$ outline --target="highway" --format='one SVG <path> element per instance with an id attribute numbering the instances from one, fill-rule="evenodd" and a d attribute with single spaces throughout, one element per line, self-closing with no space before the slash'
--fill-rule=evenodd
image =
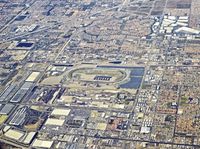
<path id="1" fill-rule="evenodd" d="M 200 145 L 185 144 L 183 143 L 176 143 L 165 141 L 161 141 L 147 140 L 139 139 L 127 138 L 119 137 L 103 136 L 98 136 L 98 137 L 91 135 L 85 134 L 81 134 L 79 135 L 78 136 L 88 138 L 93 138 L 98 139 L 96 138 L 107 140 L 112 140 L 127 141 L 136 142 L 140 142 L 155 144 L 167 144 L 175 146 L 179 146 L 190 147 L 200 148 Z M 70 133 L 66 132 L 68 133 L 63 132 L 63 134 L 68 135 L 76 136 L 78 135 L 76 133 Z M 65 142 L 67 141 L 63 141 L 59 140 L 61 142 Z M 44 132 L 46 131 L 44 130 L 43 130 Z M 61 132 L 60 134 L 62 134 Z"/>
<path id="2" fill-rule="evenodd" d="M 9 21 L 8 22 L 8 23 L 4 25 L 4 27 L 0 29 L 0 33 L 4 31 L 16 18 L 25 12 L 26 12 L 26 10 L 30 8 L 36 1 L 37 0 L 34 0 L 29 6 L 24 8 L 20 11 L 19 12 L 16 16 Z"/>
<path id="3" fill-rule="evenodd" d="M 51 29 L 52 28 L 54 27 L 43 27 L 39 29 L 32 32 L 28 32 L 23 34 L 18 35 L 14 37 L 0 41 L 0 43 L 4 43 L 15 40 L 15 39 L 26 36 L 37 33 L 47 30 Z"/>
<path id="4" fill-rule="evenodd" d="M 73 38 L 73 37 L 77 35 L 85 30 L 86 29 L 81 27 L 78 29 L 73 31 L 72 36 L 70 36 L 69 40 L 68 40 L 64 43 L 62 47 L 58 52 L 55 57 L 54 60 L 55 61 L 59 56 L 60 55 L 62 54 L 64 50 L 68 45 Z M 123 7 L 125 5 L 131 1 L 128 0 L 124 0 L 124 2 L 122 4 L 115 6 L 114 7 L 105 9 L 101 11 L 98 11 L 89 15 L 84 17 L 83 19 L 86 18 L 88 18 L 94 15 L 103 13 L 109 11 L 119 8 Z M 97 25 L 99 25 L 103 23 L 104 23 L 105 20 L 102 20 L 102 22 L 97 24 L 93 24 L 88 27 L 91 27 Z"/>
<path id="5" fill-rule="evenodd" d="M 137 115 L 136 112 L 143 112 L 145 116 L 143 120 L 140 120 L 142 124 L 147 116 L 148 117 L 153 119 L 154 120 L 157 115 L 156 107 L 158 103 L 159 100 L 163 100 L 158 98 L 158 100 L 156 101 L 154 109 L 149 112 L 150 113 L 154 115 L 151 117 L 149 117 L 148 113 L 146 109 L 150 107 L 150 106 L 151 105 L 147 106 L 146 100 L 143 104 L 138 103 L 138 99 L 140 98 L 140 93 L 142 93 L 142 84 L 144 83 L 144 79 L 147 72 L 151 67 L 161 67 L 163 68 L 162 73 L 159 78 L 159 80 L 157 79 L 158 82 L 152 85 L 151 88 L 147 94 L 149 93 L 153 94 L 152 90 L 156 87 L 154 86 L 160 86 L 164 77 L 165 73 L 168 69 L 168 67 L 200 67 L 200 64 L 190 65 L 181 65 L 182 61 L 181 60 L 179 64 L 171 64 L 167 61 L 168 55 L 166 53 L 170 51 L 170 47 L 167 45 L 166 48 L 162 54 L 166 57 L 162 63 L 163 64 L 158 64 L 149 62 L 149 59 L 147 58 L 148 63 L 145 63 L 145 69 L 141 84 L 137 91 L 136 99 L 129 109 L 120 109 L 110 108 L 113 106 L 111 106 L 107 108 L 102 108 L 97 106 L 87 105 L 76 105 L 53 103 L 47 103 L 37 102 L 36 97 L 32 100 L 29 98 L 27 98 L 27 101 L 23 100 L 18 103 L 13 103 L 17 106 L 10 113 L 11 117 L 7 119 L 5 124 L 10 121 L 10 119 L 16 110 L 19 106 L 26 106 L 30 107 L 33 106 L 44 107 L 44 109 L 48 109 L 48 111 L 41 111 L 45 113 L 42 114 L 44 114 L 52 112 L 52 110 L 50 109 L 59 108 L 75 110 L 73 109 L 79 109 L 82 111 L 88 111 L 95 110 L 99 112 L 106 112 L 110 114 L 110 115 L 103 116 L 107 118 L 103 119 L 99 119 L 107 125 L 108 120 L 116 113 L 115 117 L 121 117 L 117 115 L 120 113 L 126 113 L 130 115 L 128 121 L 130 121 L 130 127 L 135 124 L 131 123 L 132 122 L 134 122 L 133 115 Z M 66 49 L 76 36 L 83 32 L 83 31 L 87 29 L 98 25 L 102 25 L 108 21 L 112 21 L 114 17 L 118 18 L 116 14 L 123 10 L 132 3 L 136 3 L 135 2 L 134 0 L 130 2 L 130 0 L 123 0 L 120 5 L 114 6 L 111 4 L 114 7 L 110 8 L 107 8 L 100 11 L 97 11 L 88 15 L 86 15 L 80 18 L 85 23 L 84 19 L 91 18 L 88 22 L 87 26 L 81 24 L 79 27 L 79 23 L 83 23 L 82 22 L 78 22 L 74 28 L 70 37 L 66 39 L 62 38 L 61 45 L 54 50 L 52 50 L 53 54 L 53 60 L 48 60 L 48 54 L 45 58 L 47 59 L 47 61 L 45 60 L 42 62 L 46 63 L 46 68 L 42 69 L 42 71 L 38 70 L 33 70 L 36 71 L 40 71 L 42 75 L 38 79 L 38 80 L 34 82 L 34 86 L 38 86 L 37 85 L 43 89 L 44 86 L 47 87 L 47 84 L 46 86 L 39 83 L 40 80 L 43 75 L 47 75 L 47 77 L 51 76 L 52 72 L 55 70 L 56 74 L 58 70 L 55 69 L 54 70 L 48 66 L 55 64 L 58 59 L 59 61 L 59 57 L 63 55 Z M 84 133 L 80 132 L 84 134 L 77 134 L 75 131 L 74 133 L 72 128 L 72 133 L 70 132 L 66 132 L 69 130 L 62 131 L 62 129 L 64 130 L 65 129 L 67 124 L 65 124 L 56 131 L 49 131 L 53 126 L 49 126 L 49 127 L 45 125 L 41 130 L 38 130 L 39 134 L 41 131 L 41 135 L 45 131 L 54 136 L 54 134 L 58 134 L 71 135 L 83 137 L 88 138 L 95 138 L 93 139 L 99 138 L 104 140 L 108 139 L 112 140 L 129 141 L 134 142 L 138 142 L 142 143 L 143 142 L 155 144 L 166 144 L 174 146 L 180 146 L 189 147 L 200 148 L 200 145 L 186 143 L 176 142 L 175 138 L 175 134 L 177 134 L 176 129 L 176 125 L 177 121 L 175 121 L 174 130 L 174 132 L 170 131 L 170 135 L 168 136 L 174 135 L 174 138 L 170 138 L 171 142 L 167 139 L 164 140 L 166 141 L 156 141 L 157 139 L 151 140 L 152 136 L 155 135 L 157 137 L 155 132 L 157 132 L 156 127 L 156 125 L 151 128 L 153 128 L 151 132 L 147 134 L 145 134 L 146 139 L 142 139 L 143 135 L 142 133 L 140 137 L 140 127 L 145 125 L 137 125 L 138 127 L 138 135 L 134 136 L 136 135 L 133 132 L 132 128 L 130 128 L 130 132 L 126 131 L 121 132 L 119 133 L 124 135 L 118 137 L 106 136 L 107 131 L 108 127 L 104 133 L 104 136 L 100 135 L 97 137 L 94 135 L 87 133 L 91 131 L 93 131 L 93 127 L 92 129 L 90 128 L 87 130 L 84 129 Z M 51 30 L 51 29 L 55 27 L 56 26 L 51 26 L 47 23 L 46 27 L 39 28 L 36 30 L 32 32 L 28 32 L 18 35 L 13 35 L 16 37 L 10 37 L 7 39 L 3 39 L 0 43 L 3 43 L 15 40 L 15 39 L 27 36 L 45 31 Z M 0 29 L 0 33 L 4 32 L 9 25 L 11 25 L 14 20 L 19 16 L 25 12 L 26 12 L 29 7 L 26 7 L 23 9 L 11 20 L 2 28 Z M 0 141 L 19 147 L 26 148 L 18 142 L 16 142 L 8 140 L 4 140 L 3 136 L 3 132 L 0 137 Z M 28 95 L 32 95 L 31 93 L 35 92 L 36 96 L 38 97 L 37 95 L 43 96 L 40 91 L 38 92 L 32 91 L 31 87 L 28 92 L 26 94 L 24 100 Z M 105 16 L 100 20 L 92 16 L 96 15 L 104 13 L 105 13 Z M 166 0 L 163 4 L 165 8 L 164 8 L 162 16 L 164 16 L 168 0 Z M 140 111 L 136 109 L 137 104 L 142 106 L 144 106 L 145 111 L 144 109 Z M 61 83 L 56 84 L 57 87 L 63 86 L 61 87 L 65 87 L 69 84 L 65 85 Z M 178 103 L 180 102 L 181 88 L 180 86 L 178 94 L 179 98 Z M 113 10 L 117 10 L 110 13 L 112 15 L 106 15 L 107 11 L 108 12 Z M 64 116 L 63 116 L 59 118 L 61 119 L 65 119 L 65 121 L 69 118 Z M 2 101 L 1 104 L 5 104 L 9 103 L 9 101 Z M 104 104 L 108 103 L 106 102 L 111 102 L 111 103 L 115 100 L 109 100 L 103 103 Z M 49 84 L 48 89 L 50 89 L 56 86 L 50 85 Z M 30 69 L 24 64 L 21 69 L 25 68 Z M 96 89 L 97 88 L 87 87 L 88 91 L 90 88 L 98 90 L 98 88 Z M 141 0 L 138 2 L 142 3 L 146 1 L 145 0 Z M 91 97 L 95 96 L 96 93 L 92 93 Z M 97 132 L 96 128 L 95 127 L 93 132 Z M 70 24 L 71 22 L 72 24 L 74 20 L 70 20 Z M 140 4 L 142 5 L 137 8 L 143 7 L 144 5 Z M 122 16 L 123 15 L 128 12 L 123 12 Z M 168 45 L 172 44 L 170 43 L 171 39 L 170 39 Z M 110 135 L 114 134 L 115 132 L 113 131 Z M 79 87 L 75 86 L 78 91 Z M 69 29 L 71 28 L 71 24 L 68 28 Z M 77 92 L 82 92 L 82 89 Z M 73 117 L 72 114 L 68 117 Z M 178 116 L 176 112 L 176 119 L 177 117 Z M 65 34 L 65 31 L 61 32 Z M 156 93 L 156 96 L 160 94 Z M 86 122 L 89 119 L 85 119 Z M 31 5 L 34 4 L 35 0 Z M 67 70 L 63 70 L 62 72 L 66 71 Z M 126 107 L 130 107 L 131 106 L 126 106 Z M 103 75 L 106 73 L 102 73 Z M 149 98 L 152 96 L 151 94 Z M 91 101 L 88 101 L 91 103 L 92 99 Z M 120 33 L 116 34 L 119 35 Z M 25 78 L 24 74 L 23 77 Z M 84 51 L 83 54 L 85 54 Z M 181 86 L 181 84 L 178 85 Z M 146 97 L 143 98 L 146 99 Z M 96 122 L 99 123 L 99 121 Z M 119 16 L 120 17 L 121 13 Z M 62 30 L 57 30 L 60 31 Z M 42 39 L 37 39 L 40 40 Z M 79 64 L 74 64 L 77 65 Z M 57 118 L 60 116 L 56 117 Z M 78 128 L 77 131 L 78 133 Z"/>

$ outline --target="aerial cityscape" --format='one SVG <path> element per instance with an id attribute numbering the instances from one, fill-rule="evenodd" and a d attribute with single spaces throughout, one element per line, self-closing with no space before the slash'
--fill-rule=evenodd
<path id="1" fill-rule="evenodd" d="M 200 0 L 0 0 L 0 149 L 147 149 L 200 149 Z"/>

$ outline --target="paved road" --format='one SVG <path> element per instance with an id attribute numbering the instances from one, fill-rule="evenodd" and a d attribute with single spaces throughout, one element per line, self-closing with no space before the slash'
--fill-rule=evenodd
<path id="1" fill-rule="evenodd" d="M 4 31 L 16 18 L 22 14 L 33 5 L 36 1 L 33 1 L 28 7 L 24 7 L 19 13 L 6 24 L 5 24 L 3 28 L 0 29 L 0 33 Z"/>
<path id="2" fill-rule="evenodd" d="M 68 45 L 73 38 L 73 37 L 77 35 L 85 30 L 86 29 L 81 27 L 78 29 L 73 31 L 72 35 L 69 40 L 68 40 L 64 43 L 62 47 L 56 55 L 54 59 L 55 60 L 62 54 L 64 50 Z M 122 4 L 115 6 L 111 8 L 109 8 L 99 11 L 93 13 L 85 17 L 86 18 L 88 18 L 94 15 L 103 13 L 109 11 L 119 8 L 123 7 L 125 4 L 129 3 L 129 0 L 124 0 L 124 2 Z M 90 27 L 97 25 L 103 24 L 105 20 L 101 20 L 103 21 L 101 23 L 95 24 L 95 23 L 89 26 Z"/>

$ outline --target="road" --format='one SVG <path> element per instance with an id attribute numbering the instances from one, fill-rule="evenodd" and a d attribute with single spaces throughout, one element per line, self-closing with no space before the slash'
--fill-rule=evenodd
<path id="1" fill-rule="evenodd" d="M 21 15 L 35 3 L 37 1 L 33 1 L 32 4 L 31 2 L 29 6 L 24 8 L 13 18 L 6 24 L 5 24 L 3 28 L 0 29 L 0 33 L 4 31 L 17 17 Z"/>
<path id="2" fill-rule="evenodd" d="M 54 27 L 44 27 L 42 28 L 41 28 L 32 32 L 28 32 L 20 35 L 18 35 L 14 37 L 0 41 L 0 43 L 3 43 L 15 40 L 15 39 L 26 36 L 37 33 L 47 30 L 51 29 L 52 28 Z"/>
<path id="3" fill-rule="evenodd" d="M 58 52 L 55 57 L 54 60 L 55 61 L 59 56 L 60 55 L 62 54 L 64 50 L 68 45 L 73 38 L 73 37 L 77 35 L 85 30 L 85 28 L 81 28 L 81 27 L 78 29 L 73 31 L 72 35 L 70 36 L 69 40 L 68 40 L 64 43 L 62 47 Z M 124 2 L 122 4 L 115 6 L 111 8 L 109 8 L 99 11 L 93 13 L 89 15 L 84 17 L 83 19 L 86 18 L 88 18 L 94 15 L 103 13 L 109 11 L 119 8 L 123 7 L 125 5 L 131 1 L 129 0 L 124 0 Z M 102 22 L 97 24 L 95 24 L 95 23 L 89 26 L 90 27 L 97 25 L 103 24 L 105 20 L 102 20 Z"/>

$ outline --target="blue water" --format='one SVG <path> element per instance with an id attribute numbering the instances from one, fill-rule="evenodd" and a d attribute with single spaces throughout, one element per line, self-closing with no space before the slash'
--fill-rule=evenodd
<path id="1" fill-rule="evenodd" d="M 128 88 L 133 89 L 131 88 L 136 89 L 138 89 L 140 87 L 142 80 L 142 76 L 140 77 L 131 77 L 129 82 L 128 82 L 119 86 L 122 88 Z"/>
<path id="2" fill-rule="evenodd" d="M 129 69 L 131 71 L 130 75 L 130 79 L 127 83 L 123 84 L 120 85 L 121 88 L 136 89 L 138 89 L 140 86 L 142 82 L 142 79 L 144 75 L 145 68 L 143 67 L 138 67 L 122 66 L 97 66 L 97 68 L 107 68 L 118 69 L 122 68 L 120 69 Z"/>
<path id="3" fill-rule="evenodd" d="M 19 47 L 27 47 L 25 48 L 30 47 L 34 44 L 32 43 L 22 42 L 24 43 L 20 43 L 16 46 Z"/>
<path id="4" fill-rule="evenodd" d="M 144 74 L 144 68 L 133 68 L 135 69 L 131 70 L 131 74 L 129 75 L 134 76 L 143 76 Z"/>
<path id="5" fill-rule="evenodd" d="M 22 16 L 18 16 L 15 20 L 16 21 L 21 21 L 25 19 L 27 17 L 24 15 L 20 15 Z"/>

